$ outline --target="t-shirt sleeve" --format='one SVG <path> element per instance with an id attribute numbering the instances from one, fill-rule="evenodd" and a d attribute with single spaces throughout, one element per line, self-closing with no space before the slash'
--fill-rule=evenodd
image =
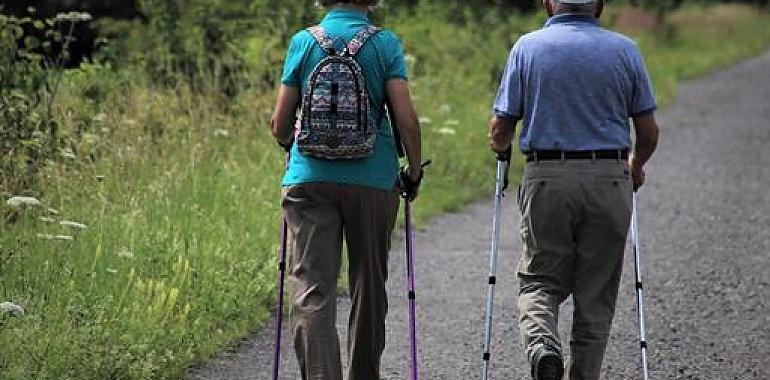
<path id="1" fill-rule="evenodd" d="M 281 83 L 287 86 L 294 87 L 301 87 L 301 69 L 303 58 L 303 40 L 302 31 L 293 36 L 288 49 L 285 60 Z"/>
<path id="2" fill-rule="evenodd" d="M 522 72 L 523 66 L 523 62 L 520 42 L 517 42 L 512 48 L 502 76 L 500 84 L 493 107 L 493 111 L 497 116 L 508 118 L 521 119 L 523 115 L 523 77 Z"/>
<path id="3" fill-rule="evenodd" d="M 629 109 L 629 117 L 638 117 L 655 111 L 657 107 L 653 86 L 651 81 L 643 59 L 637 48 L 633 48 L 631 59 L 633 70 L 633 87 L 632 96 Z"/>
<path id="4" fill-rule="evenodd" d="M 395 79 L 401 79 L 408 80 L 408 73 L 403 45 L 400 39 L 396 35 L 391 32 L 385 32 L 387 40 L 386 54 L 384 58 L 385 64 L 385 68 L 386 80 Z"/>

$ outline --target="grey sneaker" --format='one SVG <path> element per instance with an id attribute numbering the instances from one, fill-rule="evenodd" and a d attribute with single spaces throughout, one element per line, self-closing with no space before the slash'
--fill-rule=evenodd
<path id="1" fill-rule="evenodd" d="M 532 375 L 534 380 L 561 380 L 563 375 L 563 362 L 561 357 L 557 350 L 547 345 L 544 345 L 537 350 L 533 356 L 532 369 Z"/>

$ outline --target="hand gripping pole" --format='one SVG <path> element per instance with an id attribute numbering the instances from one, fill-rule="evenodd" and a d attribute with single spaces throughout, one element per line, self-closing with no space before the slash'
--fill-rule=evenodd
<path id="1" fill-rule="evenodd" d="M 490 349 L 492 334 L 493 308 L 496 280 L 498 249 L 500 233 L 500 225 L 502 201 L 505 184 L 505 179 L 508 167 L 508 163 L 502 156 L 498 156 L 496 179 L 496 187 L 494 205 L 492 245 L 489 256 L 489 264 L 488 293 L 486 303 L 485 334 L 483 350 L 483 365 L 482 380 L 488 380 L 489 376 L 489 364 L 491 357 Z"/>
<path id="2" fill-rule="evenodd" d="M 639 323 L 640 337 L 641 362 L 644 380 L 649 380 L 647 353 L 647 347 L 644 310 L 643 289 L 642 279 L 641 256 L 639 245 L 637 201 L 636 193 L 634 193 L 632 201 L 631 237 L 635 263 L 635 286 L 637 298 L 637 307 Z"/>

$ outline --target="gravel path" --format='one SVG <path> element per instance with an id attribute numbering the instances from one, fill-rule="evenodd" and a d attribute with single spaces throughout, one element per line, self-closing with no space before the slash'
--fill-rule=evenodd
<path id="1" fill-rule="evenodd" d="M 770 93 L 770 52 L 764 55 L 681 87 L 677 102 L 659 116 L 662 129 L 660 149 L 648 169 L 648 184 L 640 195 L 640 231 L 644 265 L 652 379 L 770 379 L 770 257 Z M 420 368 L 423 379 L 479 379 L 488 252 L 491 233 L 491 200 L 484 200 L 460 213 L 440 217 L 416 235 Z M 505 200 L 494 331 L 492 379 L 528 379 L 516 322 L 517 283 L 514 268 L 519 256 L 518 215 L 512 195 Z M 605 380 L 639 378 L 632 254 L 628 254 L 616 317 L 605 361 Z M 383 362 L 383 379 L 407 379 L 407 314 L 402 238 L 391 256 L 390 311 L 387 323 L 388 340 Z M 237 350 L 189 374 L 189 379 L 268 379 L 272 355 L 272 330 L 253 335 Z M 285 339 L 282 379 L 299 379 L 289 339 Z M 349 302 L 341 296 L 338 326 L 344 343 L 344 328 Z M 569 320 L 562 321 L 562 337 L 567 341 Z M 561 315 L 569 316 L 571 306 L 567 304 Z"/>

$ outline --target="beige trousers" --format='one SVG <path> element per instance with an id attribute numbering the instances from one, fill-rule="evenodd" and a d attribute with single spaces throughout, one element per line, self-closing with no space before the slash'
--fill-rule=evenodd
<path id="1" fill-rule="evenodd" d="M 292 186 L 284 189 L 283 205 L 288 223 L 288 274 L 290 294 L 290 324 L 293 334 L 295 351 L 304 380 L 342 380 L 339 340 L 335 324 L 337 283 L 340 267 L 343 236 L 348 249 L 349 265 L 348 277 L 352 302 L 348 330 L 348 380 L 378 380 L 381 356 L 385 343 L 385 319 L 387 311 L 387 298 L 385 284 L 388 276 L 387 265 L 391 233 L 394 227 L 399 201 L 397 192 L 326 183 Z"/>
<path id="2" fill-rule="evenodd" d="M 521 235 L 524 249 L 518 268 L 520 284 L 519 308 L 520 329 L 529 359 L 541 345 L 548 344 L 561 351 L 557 327 L 559 307 L 569 295 L 573 295 L 574 309 L 570 346 L 571 358 L 565 378 L 572 380 L 599 380 L 605 349 L 612 322 L 622 268 L 625 244 L 630 221 L 632 185 L 627 162 L 613 160 L 570 160 L 566 161 L 542 161 L 527 164 L 518 197 L 521 214 Z"/>

